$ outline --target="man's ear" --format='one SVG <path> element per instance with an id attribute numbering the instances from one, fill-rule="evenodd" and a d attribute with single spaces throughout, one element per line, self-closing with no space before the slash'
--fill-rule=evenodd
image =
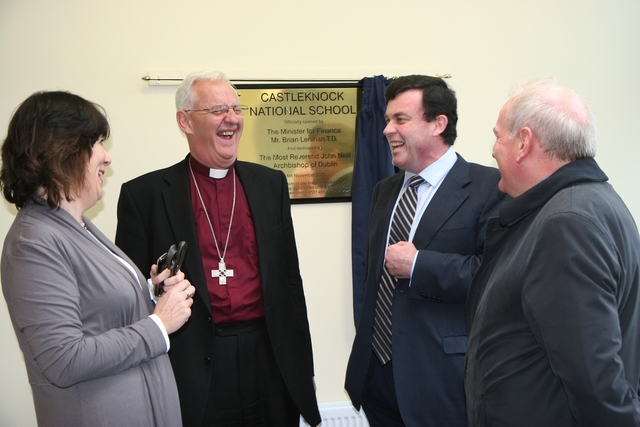
<path id="1" fill-rule="evenodd" d="M 434 129 L 434 136 L 437 136 L 442 134 L 446 128 L 448 124 L 448 118 L 444 115 L 439 115 L 435 117 L 434 121 L 436 125 Z"/>
<path id="2" fill-rule="evenodd" d="M 180 110 L 176 112 L 176 119 L 178 124 L 180 128 L 185 134 L 189 134 L 193 133 L 190 121 L 190 117 L 188 113 L 183 110 Z"/>
<path id="3" fill-rule="evenodd" d="M 515 161 L 519 164 L 526 158 L 531 154 L 534 147 L 535 141 L 535 137 L 532 131 L 529 127 L 524 127 L 520 129 L 517 135 L 518 153 Z"/>

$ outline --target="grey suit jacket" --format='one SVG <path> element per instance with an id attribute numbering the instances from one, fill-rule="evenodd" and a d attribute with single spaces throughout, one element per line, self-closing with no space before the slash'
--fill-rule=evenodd
<path id="1" fill-rule="evenodd" d="M 47 206 L 31 203 L 20 210 L 6 237 L 2 253 L 2 287 L 16 335 L 23 352 L 34 401 L 39 426 L 65 427 L 74 426 L 100 427 L 127 426 L 145 427 L 156 426 L 181 426 L 178 396 L 162 332 L 149 316 L 152 306 L 145 280 L 131 261 L 88 220 L 84 219 L 94 238 L 65 210 L 50 210 Z M 137 273 L 137 278 L 111 254 L 105 248 L 129 262 Z"/>

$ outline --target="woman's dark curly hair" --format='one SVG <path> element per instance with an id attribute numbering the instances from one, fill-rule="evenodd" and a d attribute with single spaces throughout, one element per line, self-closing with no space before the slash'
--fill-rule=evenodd
<path id="1" fill-rule="evenodd" d="M 0 172 L 0 187 L 5 198 L 19 209 L 38 196 L 46 198 L 48 206 L 53 209 L 59 206 L 63 197 L 70 202 L 85 185 L 85 171 L 92 152 L 93 145 L 99 140 L 108 138 L 110 130 L 106 114 L 103 108 L 72 93 L 62 91 L 36 92 L 25 100 L 15 111 L 9 124 L 7 135 L 1 149 L 2 165 Z"/>

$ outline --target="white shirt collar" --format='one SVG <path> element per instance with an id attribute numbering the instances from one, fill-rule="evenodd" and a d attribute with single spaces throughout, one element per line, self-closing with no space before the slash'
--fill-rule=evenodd
<path id="1" fill-rule="evenodd" d="M 444 155 L 443 155 L 436 161 L 420 172 L 420 176 L 433 187 L 437 187 L 451 169 L 457 160 L 457 156 L 453 147 L 454 146 L 450 146 Z M 405 172 L 405 184 L 414 174 L 410 172 Z"/>

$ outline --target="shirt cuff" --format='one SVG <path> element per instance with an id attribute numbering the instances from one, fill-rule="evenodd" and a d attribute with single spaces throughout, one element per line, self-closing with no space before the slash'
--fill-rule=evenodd
<path id="1" fill-rule="evenodd" d="M 417 250 L 415 255 L 414 258 L 411 269 L 409 281 L 409 287 L 411 287 L 413 273 L 417 259 L 419 252 L 419 250 Z"/>
<path id="2" fill-rule="evenodd" d="M 165 340 L 167 351 L 168 352 L 170 348 L 170 341 L 166 330 L 162 322 L 159 317 L 155 314 L 151 314 L 149 317 L 155 322 L 161 331 Z"/>
<path id="3" fill-rule="evenodd" d="M 154 293 L 154 287 L 152 283 L 151 278 L 147 279 L 148 290 L 151 300 L 156 304 L 157 304 L 159 297 L 155 296 Z"/>

